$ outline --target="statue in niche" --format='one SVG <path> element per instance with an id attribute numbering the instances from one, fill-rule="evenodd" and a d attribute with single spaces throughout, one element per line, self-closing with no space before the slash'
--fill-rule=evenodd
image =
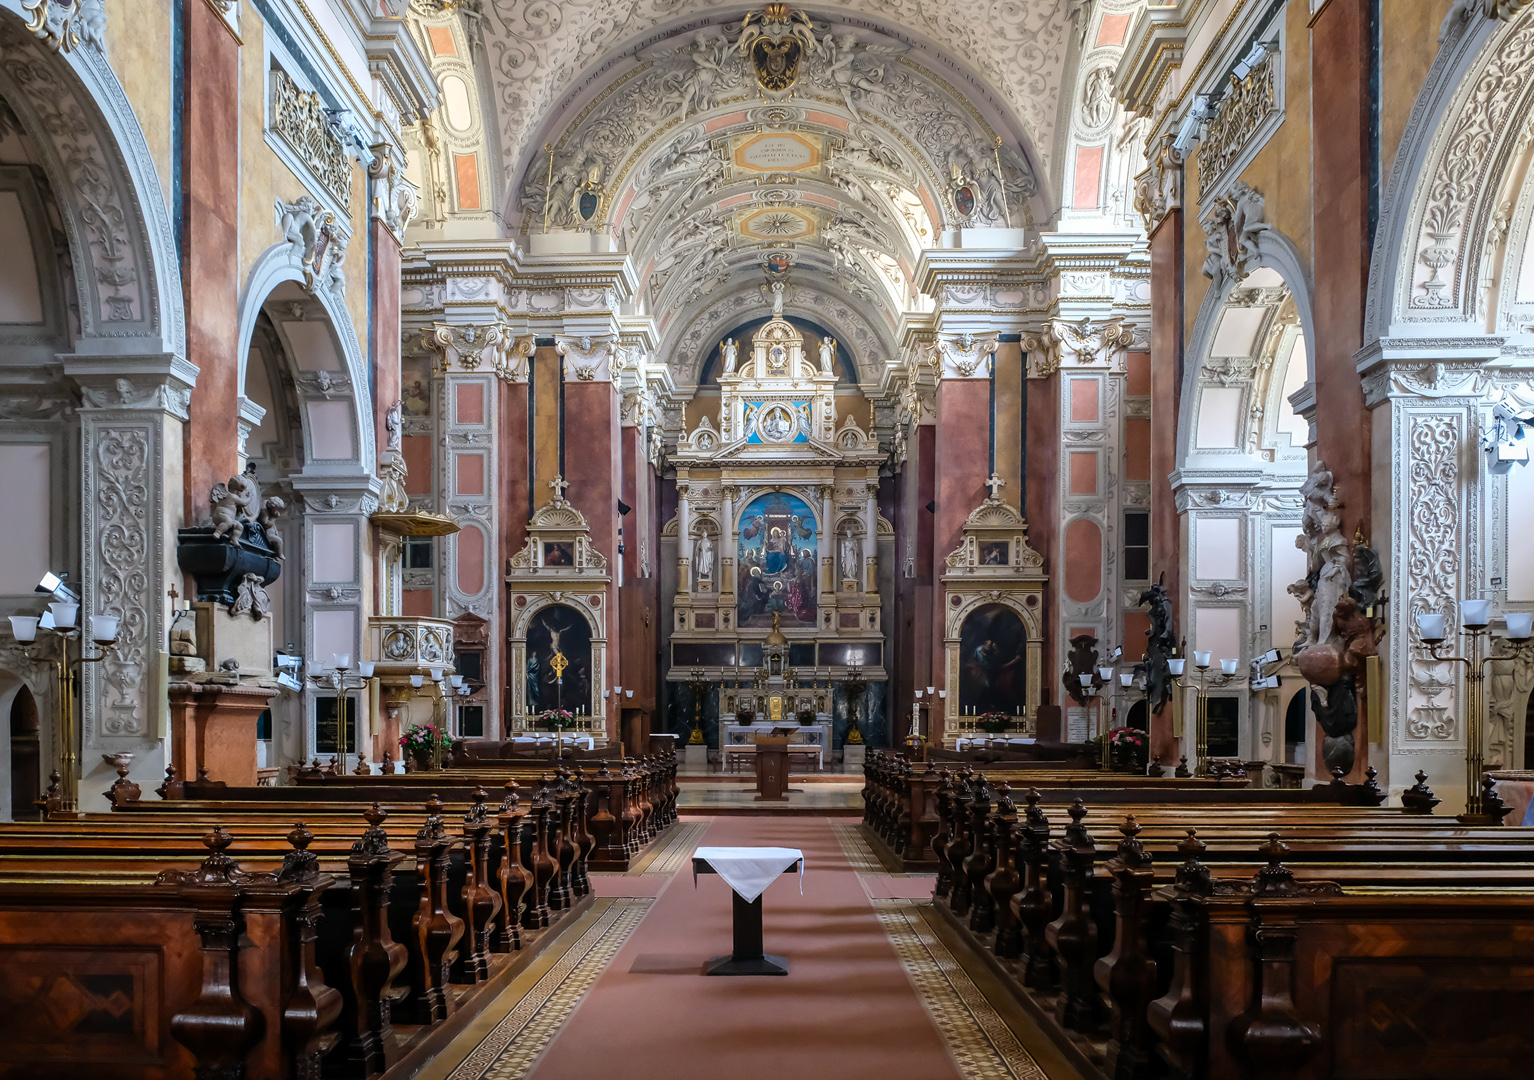
<path id="1" fill-rule="evenodd" d="M 541 674 L 539 661 L 536 655 L 529 652 L 527 659 L 525 681 L 526 711 L 530 715 L 540 711 L 540 692 Z"/>
<path id="2" fill-rule="evenodd" d="M 388 408 L 385 415 L 386 451 L 400 451 L 402 438 L 402 411 L 403 405 L 401 400 L 395 400 Z"/>
<path id="3" fill-rule="evenodd" d="M 822 374 L 833 374 L 833 365 L 836 347 L 835 339 L 821 339 L 819 350 L 819 361 Z"/>
<path id="4" fill-rule="evenodd" d="M 1176 643 L 1172 628 L 1172 607 L 1170 598 L 1164 586 L 1164 571 L 1157 582 L 1139 596 L 1138 605 L 1149 605 L 1150 626 L 1147 631 L 1148 642 L 1145 657 L 1147 668 L 1147 695 L 1152 711 L 1160 714 L 1173 695 L 1169 661 L 1175 651 Z"/>
<path id="5" fill-rule="evenodd" d="M 857 580 L 861 560 L 861 542 L 850 530 L 843 535 L 840 547 L 843 579 Z"/>
<path id="6" fill-rule="evenodd" d="M 734 374 L 737 368 L 738 358 L 738 343 L 732 338 L 721 342 L 720 348 L 723 361 L 723 369 L 725 374 Z"/>
<path id="7" fill-rule="evenodd" d="M 709 533 L 704 533 L 696 540 L 695 551 L 695 561 L 698 573 L 699 579 L 711 579 L 714 561 L 714 545 Z"/>
<path id="8" fill-rule="evenodd" d="M 772 298 L 772 316 L 781 320 L 784 312 L 784 284 L 780 281 L 773 281 L 770 287 Z"/>

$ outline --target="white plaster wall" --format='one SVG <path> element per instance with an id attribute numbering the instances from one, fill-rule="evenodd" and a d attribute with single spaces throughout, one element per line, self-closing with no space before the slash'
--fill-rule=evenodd
<path id="1" fill-rule="evenodd" d="M 0 443 L 0 476 L 6 495 L 6 512 L 0 515 L 0 589 L 0 595 L 29 596 L 50 565 L 51 487 L 50 483 L 51 449 L 48 444 Z"/>

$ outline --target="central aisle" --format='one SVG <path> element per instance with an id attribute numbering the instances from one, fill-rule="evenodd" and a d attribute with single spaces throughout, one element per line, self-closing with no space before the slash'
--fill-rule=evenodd
<path id="1" fill-rule="evenodd" d="M 621 1075 L 627 1080 L 668 1080 L 688 1076 L 757 1080 L 821 1076 L 858 1080 L 943 1080 L 960 1077 L 939 1033 L 928 1016 L 828 820 L 819 818 L 716 818 L 698 845 L 801 848 L 805 858 L 804 895 L 796 875 L 782 875 L 764 894 L 764 950 L 788 958 L 790 973 L 787 977 L 700 977 L 702 963 L 732 950 L 732 899 L 729 887 L 715 875 L 699 876 L 695 888 L 689 858 L 681 867 L 627 943 L 531 1074 L 537 1080 L 556 1080 Z"/>
<path id="2" fill-rule="evenodd" d="M 1045 1073 L 1013 1032 L 1033 1028 L 1004 1003 L 1005 1021 L 977 983 L 989 977 L 959 964 L 924 916 L 933 879 L 884 874 L 852 823 L 813 817 L 780 815 L 683 821 L 637 872 L 591 875 L 598 904 L 420 1075 L 420 1080 L 584 1080 L 611 1075 L 633 1080 L 780 1080 L 784 1077 L 835 1077 L 839 1080 L 1044 1080 Z M 715 874 L 692 879 L 690 853 L 701 846 L 785 846 L 802 850 L 806 867 L 801 897 L 797 875 L 783 875 L 764 894 L 765 951 L 788 958 L 788 977 L 702 977 L 704 962 L 732 949 L 732 893 Z M 1031 1037 L 1029 1044 L 1058 1078 L 1057 1057 Z"/>

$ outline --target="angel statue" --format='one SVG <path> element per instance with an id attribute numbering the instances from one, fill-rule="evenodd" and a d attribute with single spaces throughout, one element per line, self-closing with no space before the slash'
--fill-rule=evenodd
<path id="1" fill-rule="evenodd" d="M 885 64 L 902 50 L 897 46 L 872 45 L 860 42 L 854 34 L 835 35 L 828 33 L 821 40 L 821 47 L 825 50 L 827 58 L 824 74 L 833 84 L 842 97 L 847 109 L 855 119 L 862 120 L 854 97 L 859 94 L 866 96 L 877 93 L 885 73 Z M 877 57 L 870 68 L 859 70 L 856 65 L 857 60 L 864 57 L 871 58 Z"/>
<path id="2" fill-rule="evenodd" d="M 830 375 L 833 371 L 833 363 L 836 347 L 836 339 L 822 339 L 819 348 L 819 360 L 821 372 Z"/>

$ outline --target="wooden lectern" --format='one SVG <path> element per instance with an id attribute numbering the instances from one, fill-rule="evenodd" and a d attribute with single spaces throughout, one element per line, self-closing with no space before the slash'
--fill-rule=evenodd
<path id="1" fill-rule="evenodd" d="M 759 736 L 756 740 L 755 762 L 757 786 L 757 801 L 783 801 L 787 799 L 789 771 L 788 737 Z"/>

